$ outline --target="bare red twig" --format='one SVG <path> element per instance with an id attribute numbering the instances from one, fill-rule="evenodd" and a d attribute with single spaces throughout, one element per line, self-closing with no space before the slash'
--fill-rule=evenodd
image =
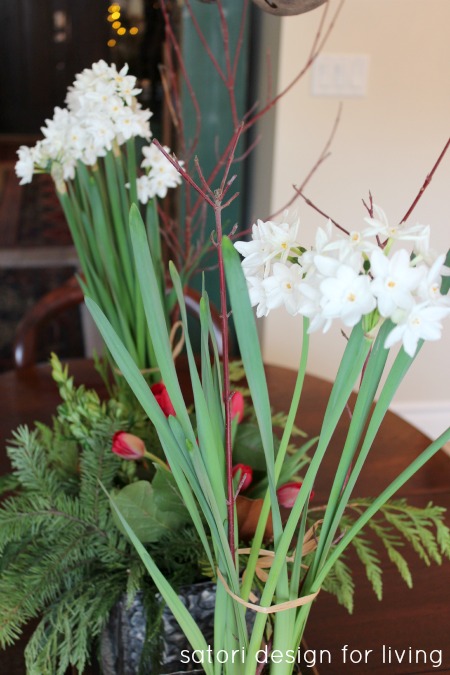
<path id="1" fill-rule="evenodd" d="M 304 66 L 288 85 L 269 101 L 252 119 L 252 120 L 246 124 L 252 126 L 273 107 L 275 106 L 277 102 L 287 94 L 307 72 L 314 62 L 326 43 L 334 27 L 341 10 L 344 4 L 345 0 L 341 0 L 332 18 L 322 39 L 320 39 L 329 6 L 329 1 L 325 4 L 319 28 L 316 34 L 310 54 Z M 245 127 L 244 131 L 247 131 L 248 126 Z"/>
<path id="2" fill-rule="evenodd" d="M 152 141 L 158 148 L 163 154 L 166 158 L 177 170 L 184 179 L 192 188 L 198 192 L 202 199 L 214 208 L 215 204 L 210 198 L 202 189 L 191 177 L 188 172 L 184 170 L 180 163 L 167 152 L 157 139 L 153 139 Z"/>
<path id="3" fill-rule="evenodd" d="M 185 0 L 185 4 L 189 12 L 189 15 L 195 30 L 200 41 L 207 55 L 219 76 L 222 81 L 226 84 L 227 80 L 225 75 L 216 58 L 210 47 L 208 42 L 203 32 L 200 27 L 195 14 L 193 11 L 189 0 Z"/>
<path id="4" fill-rule="evenodd" d="M 371 193 L 369 190 L 369 203 L 367 204 L 363 198 L 362 202 L 368 213 L 369 217 L 373 218 L 373 211 L 374 213 L 373 206 L 373 198 Z"/>
<path id="5" fill-rule="evenodd" d="M 235 52 L 234 58 L 234 62 L 232 70 L 232 75 L 234 82 L 236 78 L 238 66 L 243 43 L 244 32 L 247 19 L 248 13 L 249 0 L 244 0 L 243 6 L 243 10 L 241 16 L 241 21 L 238 36 Z"/>
<path id="6" fill-rule="evenodd" d="M 333 125 L 331 132 L 318 158 L 303 181 L 299 188 L 295 189 L 295 193 L 291 199 L 281 208 L 274 213 L 270 215 L 268 219 L 272 219 L 287 209 L 296 201 L 320 166 L 330 155 L 329 151 L 341 119 L 342 107 L 340 103 Z"/>
<path id="7" fill-rule="evenodd" d="M 176 56 L 178 65 L 180 69 L 191 101 L 195 111 L 196 127 L 193 141 L 189 150 L 187 149 L 185 135 L 183 130 L 180 136 L 180 140 L 183 144 L 185 149 L 184 161 L 188 162 L 190 158 L 195 151 L 200 136 L 201 126 L 201 113 L 198 101 L 190 79 L 187 72 L 180 46 L 172 28 L 168 11 L 166 5 L 166 0 L 161 0 L 161 8 L 163 13 L 165 24 L 166 35 Z M 179 101 L 179 91 L 176 85 L 172 91 Z M 180 104 L 179 120 L 182 121 L 181 106 Z"/>
<path id="8" fill-rule="evenodd" d="M 333 225 L 345 234 L 350 235 L 350 232 L 342 226 L 338 224 L 335 220 L 330 217 L 318 207 L 308 198 L 300 192 L 298 192 L 299 196 L 304 200 L 306 204 L 312 208 L 326 219 L 330 220 Z"/>
<path id="9" fill-rule="evenodd" d="M 313 42 L 313 45 L 306 63 L 299 72 L 293 79 L 280 93 L 275 96 L 260 110 L 245 121 L 243 125 L 242 134 L 249 130 L 256 122 L 275 106 L 278 101 L 285 96 L 306 73 L 309 69 L 325 44 L 336 22 L 345 0 L 341 0 L 323 36 L 322 34 L 329 3 L 326 3 L 319 27 Z M 233 141 L 232 137 L 218 160 L 216 165 L 208 177 L 207 182 L 211 185 L 230 154 Z M 199 198 L 193 206 L 192 215 L 194 216 L 200 204 Z"/>
<path id="10" fill-rule="evenodd" d="M 443 149 L 429 174 L 427 175 L 423 184 L 419 192 L 416 196 L 414 200 L 404 216 L 400 222 L 400 223 L 404 223 L 409 217 L 415 208 L 420 199 L 431 181 L 437 169 L 445 155 L 450 146 L 450 137 L 446 143 Z"/>

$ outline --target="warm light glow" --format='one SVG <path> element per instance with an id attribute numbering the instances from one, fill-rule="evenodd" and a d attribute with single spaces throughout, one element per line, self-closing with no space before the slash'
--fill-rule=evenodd
<path id="1" fill-rule="evenodd" d="M 114 20 L 113 16 L 111 15 L 110 14 L 107 18 L 107 19 L 109 22 L 113 22 Z"/>
<path id="2" fill-rule="evenodd" d="M 122 36 L 123 35 L 126 33 L 126 29 L 123 27 L 122 27 L 117 30 L 117 34 Z"/>
<path id="3" fill-rule="evenodd" d="M 111 13 L 116 12 L 121 10 L 119 9 L 121 9 L 119 4 L 111 4 L 108 8 L 108 12 Z"/>
<path id="4" fill-rule="evenodd" d="M 121 15 L 120 12 L 121 11 L 115 11 L 107 18 L 114 21 L 119 19 Z"/>
<path id="5" fill-rule="evenodd" d="M 107 41 L 107 46 L 111 48 L 116 46 L 116 44 L 117 44 L 115 39 L 111 39 Z"/>
<path id="6" fill-rule="evenodd" d="M 121 27 L 121 23 L 120 21 L 116 21 L 112 24 L 112 28 L 116 30 Z"/>
<path id="7" fill-rule="evenodd" d="M 130 34 L 132 35 L 136 35 L 139 31 L 140 30 L 136 27 L 131 27 L 129 31 Z"/>

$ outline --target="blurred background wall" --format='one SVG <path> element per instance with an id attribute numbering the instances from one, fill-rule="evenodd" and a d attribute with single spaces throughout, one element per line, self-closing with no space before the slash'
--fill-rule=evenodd
<path id="1" fill-rule="evenodd" d="M 450 130 L 450 2 L 446 0 L 347 0 L 324 50 L 324 56 L 359 56 L 368 65 L 365 95 L 312 95 L 313 74 L 309 73 L 281 102 L 272 116 L 273 138 L 265 138 L 258 148 L 255 164 L 252 207 L 253 214 L 263 218 L 282 207 L 292 195 L 292 184 L 299 185 L 316 161 L 333 125 L 340 100 L 343 104 L 340 123 L 331 149 L 332 155 L 313 177 L 304 193 L 322 210 L 347 228 L 358 229 L 364 226 L 365 211 L 361 199 L 367 199 L 369 190 L 392 222 L 401 220 L 447 141 Z M 441 342 L 426 344 L 398 393 L 395 409 L 433 436 L 450 424 L 450 328 L 448 322 Z M 274 77 L 281 88 L 293 78 L 307 58 L 320 19 L 321 9 L 306 14 L 282 19 L 264 14 L 259 59 L 264 64 L 266 48 L 279 42 L 278 60 L 273 65 Z M 432 224 L 432 247 L 444 252 L 450 248 L 450 157 L 448 153 L 409 221 Z M 291 367 L 298 363 L 301 346 L 301 318 L 290 318 L 282 309 L 260 321 L 264 358 L 269 363 Z M 337 325 L 325 335 L 315 333 L 311 348 L 309 372 L 327 379 L 333 379 L 345 343 Z M 297 204 L 301 219 L 302 232 L 309 243 L 315 226 L 324 221 L 300 199 Z M 260 92 L 263 96 L 265 77 L 261 68 Z M 337 6 L 336 0 L 331 0 L 331 10 Z"/>

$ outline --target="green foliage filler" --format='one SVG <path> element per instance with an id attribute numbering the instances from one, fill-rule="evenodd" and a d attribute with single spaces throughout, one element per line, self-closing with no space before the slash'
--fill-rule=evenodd
<path id="1" fill-rule="evenodd" d="M 164 522 L 165 526 L 154 530 L 147 547 L 175 586 L 193 581 L 199 568 L 199 544 L 195 533 L 186 524 L 186 516 L 171 480 L 171 474 L 152 483 L 147 479 L 155 477 L 154 467 L 131 461 L 125 461 L 111 452 L 112 435 L 119 430 L 131 431 L 145 440 L 147 447 L 155 449 L 154 430 L 138 406 L 112 399 L 102 403 L 95 392 L 75 387 L 60 363 L 53 358 L 53 373 L 63 400 L 50 428 L 39 423 L 34 431 L 22 426 L 14 433 L 8 451 L 13 469 L 12 475 L 1 486 L 9 491 L 0 508 L 0 643 L 4 648 L 18 638 L 24 625 L 37 618 L 36 628 L 24 652 L 29 675 L 62 675 L 71 664 L 81 672 L 95 649 L 110 610 L 122 594 L 128 592 L 130 599 L 137 589 L 143 590 L 149 605 L 155 596 L 155 589 L 134 549 L 116 526 L 104 488 L 121 499 L 122 492 L 140 485 L 153 492 L 153 502 L 147 505 L 146 528 L 151 529 L 153 523 Z M 169 500 L 177 505 L 171 507 L 170 518 L 164 519 L 164 514 Z"/>
<path id="2" fill-rule="evenodd" d="M 98 647 L 99 639 L 112 607 L 125 592 L 131 601 L 137 590 L 142 592 L 148 620 L 144 657 L 149 654 L 157 667 L 162 606 L 140 555 L 125 533 L 123 517 L 147 553 L 174 589 L 206 577 L 215 576 L 171 472 L 160 463 L 123 460 L 111 451 L 113 434 L 120 429 L 139 436 L 156 458 L 165 459 L 153 426 L 136 401 L 122 388 L 103 402 L 95 392 L 75 385 L 56 357 L 52 358 L 53 375 L 62 397 L 51 426 L 37 423 L 34 431 L 22 426 L 15 432 L 8 448 L 13 473 L 2 478 L 0 489 L 5 495 L 0 510 L 0 643 L 3 649 L 18 639 L 24 626 L 33 620 L 35 628 L 24 653 L 28 675 L 64 675 L 70 665 L 82 671 Z M 404 549 L 407 544 L 428 566 L 450 556 L 450 532 L 444 523 L 444 509 L 430 504 L 425 509 L 408 505 L 403 499 L 387 502 L 352 539 L 350 552 L 337 559 L 324 581 L 323 590 L 331 593 L 351 612 L 353 608 L 355 588 L 352 570 L 361 562 L 377 597 L 381 600 L 383 568 L 391 561 L 409 587 L 413 584 Z M 254 409 L 250 408 L 245 420 L 235 432 L 234 460 L 251 463 L 259 478 L 247 496 L 259 499 L 268 481 L 261 470 L 263 449 L 255 431 Z M 279 485 L 297 475 L 309 465 L 308 452 L 318 439 L 310 439 L 299 448 L 290 447 L 280 472 Z M 351 500 L 342 515 L 333 549 L 373 503 L 371 499 Z M 303 528 L 316 524 L 316 537 L 320 540 L 324 507 L 311 500 Z M 298 574 L 298 587 L 302 585 L 315 553 L 304 555 L 304 566 Z M 287 417 L 278 412 L 273 418 L 274 426 L 283 426 Z M 248 556 L 241 556 L 241 574 L 248 564 Z M 111 496 L 121 516 L 111 508 Z M 280 442 L 273 437 L 276 452 Z"/>
<path id="3" fill-rule="evenodd" d="M 382 581 L 383 568 L 387 562 L 383 557 L 383 548 L 390 562 L 394 564 L 400 575 L 410 589 L 414 585 L 407 558 L 400 551 L 407 547 L 418 555 L 428 567 L 432 563 L 441 564 L 444 557 L 450 558 L 450 531 L 444 522 L 446 509 L 429 503 L 425 508 L 416 507 L 407 503 L 403 498 L 387 502 L 379 511 L 377 517 L 370 519 L 365 529 L 353 538 L 351 544 L 359 560 L 365 568 L 367 577 L 378 599 L 382 599 L 383 586 Z M 324 590 L 334 593 L 340 603 L 352 613 L 354 602 L 354 584 L 350 567 L 343 555 L 335 564 L 323 585 Z M 348 508 L 340 523 L 343 532 L 351 528 L 357 517 L 361 515 L 374 500 L 366 498 L 349 503 Z"/>

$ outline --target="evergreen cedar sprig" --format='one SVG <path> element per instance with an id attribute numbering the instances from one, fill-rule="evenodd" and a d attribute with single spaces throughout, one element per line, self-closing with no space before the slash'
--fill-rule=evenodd
<path id="1" fill-rule="evenodd" d="M 18 640 L 24 625 L 33 619 L 40 619 L 24 652 L 29 675 L 63 675 L 70 664 L 82 672 L 96 650 L 100 634 L 116 601 L 127 591 L 132 596 L 139 588 L 150 603 L 157 593 L 137 554 L 117 526 L 101 484 L 114 493 L 137 480 L 142 467 L 134 462 L 124 462 L 111 452 L 113 434 L 119 428 L 127 428 L 145 437 L 155 447 L 154 434 L 143 413 L 133 404 L 131 408 L 116 400 L 101 402 L 94 391 L 75 387 L 66 369 L 53 357 L 53 375 L 58 384 L 62 400 L 51 427 L 39 424 L 33 432 L 22 426 L 15 433 L 8 449 L 13 471 L 9 484 L 15 491 L 3 500 L 0 510 L 0 645 L 4 647 Z M 166 526 L 164 536 L 147 545 L 174 585 L 191 582 L 198 576 L 201 559 L 198 539 L 192 527 L 180 526 L 172 531 Z M 153 628 L 150 618 L 156 611 L 149 614 L 149 631 Z"/>

